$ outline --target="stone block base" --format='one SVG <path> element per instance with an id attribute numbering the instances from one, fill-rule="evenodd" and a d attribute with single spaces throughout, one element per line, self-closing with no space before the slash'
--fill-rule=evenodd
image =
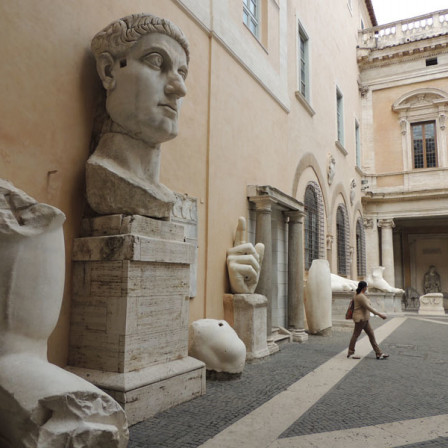
<path id="1" fill-rule="evenodd" d="M 445 310 L 443 304 L 443 293 L 430 293 L 420 297 L 419 302 L 420 300 L 420 307 L 418 311 L 418 315 L 445 315 Z"/>
<path id="2" fill-rule="evenodd" d="M 206 372 L 204 363 L 191 357 L 151 366 L 137 371 L 123 373 L 117 373 L 74 367 L 66 367 L 69 371 L 92 383 L 103 390 L 111 396 L 122 406 L 126 413 L 129 425 L 135 424 L 149 418 L 157 413 L 204 394 L 206 390 Z"/>
<path id="3" fill-rule="evenodd" d="M 246 347 L 246 358 L 248 361 L 269 356 L 270 352 L 268 347 L 266 335 L 267 331 L 266 327 L 267 323 L 267 300 L 265 296 L 257 294 L 226 294 L 224 297 L 225 308 L 228 312 L 226 317 L 230 319 L 238 336 L 244 343 Z"/>
<path id="4" fill-rule="evenodd" d="M 373 287 L 367 294 L 371 302 L 373 307 L 377 310 L 384 313 L 390 314 L 399 315 L 403 313 L 402 308 L 402 293 L 398 293 L 377 291 Z"/>
<path id="5" fill-rule="evenodd" d="M 292 334 L 292 339 L 294 342 L 298 342 L 301 343 L 306 342 L 309 338 L 308 334 L 306 333 L 304 329 L 302 330 L 293 329 L 291 330 Z"/>

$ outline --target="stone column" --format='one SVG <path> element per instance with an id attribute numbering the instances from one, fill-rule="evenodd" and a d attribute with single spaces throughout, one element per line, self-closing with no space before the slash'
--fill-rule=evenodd
<path id="1" fill-rule="evenodd" d="M 271 221 L 272 206 L 271 201 L 268 197 L 257 197 L 252 199 L 256 206 L 256 243 L 260 242 L 264 244 L 265 248 L 264 256 L 260 274 L 260 277 L 256 292 L 258 294 L 264 295 L 267 299 L 267 336 L 270 337 L 272 332 L 272 244 Z"/>
<path id="2" fill-rule="evenodd" d="M 395 226 L 393 219 L 382 219 L 378 221 L 378 225 L 381 229 L 382 242 L 381 247 L 382 260 L 382 264 L 385 268 L 383 277 L 391 286 L 395 286 L 394 264 L 393 239 L 392 230 Z"/>
<path id="3" fill-rule="evenodd" d="M 305 314 L 304 303 L 304 270 L 303 247 L 303 224 L 304 212 L 300 211 L 291 211 L 284 214 L 289 217 L 288 226 L 288 323 L 293 335 L 293 340 L 297 342 L 303 342 L 307 340 L 308 336 L 304 328 L 304 318 Z"/>
<path id="4" fill-rule="evenodd" d="M 380 263 L 379 258 L 379 252 L 378 231 L 375 218 L 365 218 L 363 222 L 365 231 L 366 249 L 366 273 L 369 274 L 372 272 L 373 267 L 379 266 Z"/>

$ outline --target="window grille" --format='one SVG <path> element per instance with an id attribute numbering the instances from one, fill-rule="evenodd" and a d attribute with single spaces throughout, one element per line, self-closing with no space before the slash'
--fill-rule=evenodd
<path id="1" fill-rule="evenodd" d="M 349 228 L 348 217 L 346 209 L 344 205 L 340 204 L 338 207 L 336 217 L 337 251 L 337 263 L 338 275 L 344 276 L 348 276 L 349 266 L 349 257 L 350 253 L 349 248 Z"/>
<path id="2" fill-rule="evenodd" d="M 362 219 L 358 218 L 356 225 L 356 245 L 357 267 L 357 273 L 358 277 L 362 277 L 366 276 L 366 258 L 365 235 L 365 231 L 363 225 Z"/>
<path id="3" fill-rule="evenodd" d="M 432 122 L 417 123 L 411 125 L 413 146 L 414 168 L 429 168 L 437 166 L 437 153 L 436 148 L 435 121 L 430 121 Z"/>
<path id="4" fill-rule="evenodd" d="M 248 27 L 254 36 L 258 37 L 259 29 L 259 0 L 243 0 L 243 21 Z"/>
<path id="5" fill-rule="evenodd" d="M 305 214 L 304 232 L 305 270 L 309 269 L 314 259 L 323 258 L 325 257 L 324 237 L 324 212 L 322 194 L 319 185 L 315 182 L 310 182 L 307 186 L 305 192 L 304 204 Z"/>

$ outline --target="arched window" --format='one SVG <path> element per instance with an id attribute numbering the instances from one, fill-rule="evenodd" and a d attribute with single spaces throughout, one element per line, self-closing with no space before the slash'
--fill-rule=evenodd
<path id="1" fill-rule="evenodd" d="M 347 213 L 346 208 L 342 203 L 338 207 L 336 217 L 337 250 L 337 263 L 338 275 L 347 276 L 349 269 L 349 227 Z"/>
<path id="2" fill-rule="evenodd" d="M 357 267 L 357 273 L 358 277 L 364 277 L 366 274 L 366 258 L 365 237 L 365 233 L 362 220 L 361 218 L 358 218 L 356 225 L 356 245 Z"/>
<path id="3" fill-rule="evenodd" d="M 305 257 L 305 269 L 308 270 L 310 268 L 311 264 L 314 259 L 323 258 L 324 254 L 323 221 L 323 203 L 321 191 L 319 185 L 315 182 L 310 182 L 307 186 L 305 192 L 304 204 L 305 212 L 305 239 L 304 243 Z"/>

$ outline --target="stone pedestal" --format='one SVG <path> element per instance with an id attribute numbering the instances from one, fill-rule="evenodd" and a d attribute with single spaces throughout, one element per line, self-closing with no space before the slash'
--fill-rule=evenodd
<path id="1" fill-rule="evenodd" d="M 418 315 L 445 315 L 445 310 L 443 304 L 443 293 L 430 293 L 420 297 L 419 302 L 420 300 L 420 307 L 418 311 Z"/>
<path id="2" fill-rule="evenodd" d="M 267 299 L 263 295 L 255 294 L 225 294 L 225 303 L 232 303 L 233 311 L 233 327 L 239 337 L 244 343 L 246 347 L 246 358 L 248 361 L 268 356 L 270 353 L 268 349 L 266 337 L 266 325 Z"/>
<path id="3" fill-rule="evenodd" d="M 75 240 L 73 252 L 73 289 L 69 359 L 69 370 L 92 382 L 115 398 L 125 409 L 130 424 L 134 424 L 172 406 L 205 393 L 205 367 L 203 363 L 188 356 L 189 291 L 190 281 L 190 265 L 194 262 L 195 247 L 184 242 L 184 228 L 180 225 L 139 216 L 110 215 L 83 220 L 83 237 Z"/>
<path id="4" fill-rule="evenodd" d="M 378 311 L 388 314 L 402 314 L 402 293 L 386 292 L 377 290 L 374 288 L 369 288 L 367 295 L 373 307 Z"/>

